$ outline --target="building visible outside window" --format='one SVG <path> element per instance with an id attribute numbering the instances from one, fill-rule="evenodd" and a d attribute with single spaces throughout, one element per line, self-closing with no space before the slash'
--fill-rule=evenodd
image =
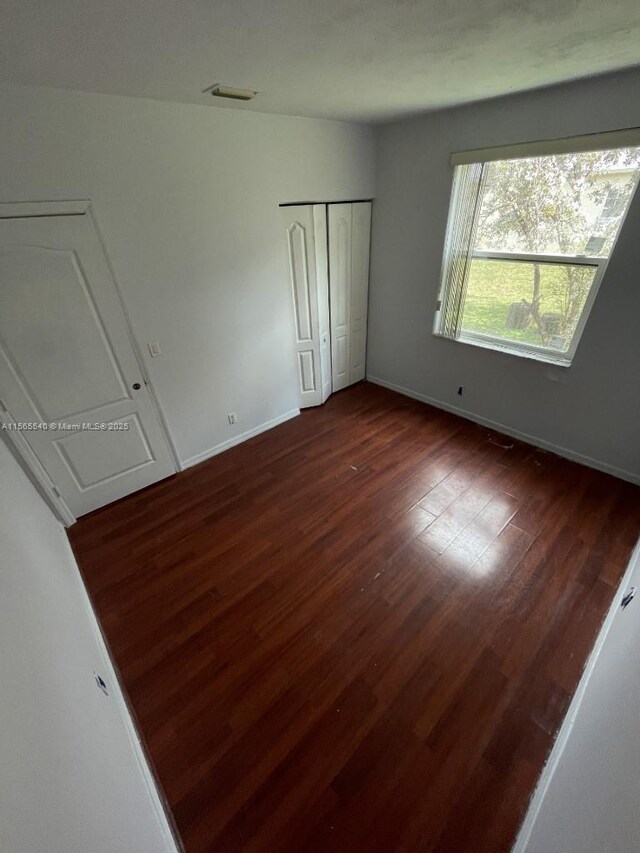
<path id="1" fill-rule="evenodd" d="M 569 365 L 640 175 L 640 147 L 613 148 L 536 156 L 518 156 L 456 165 L 444 256 L 441 291 L 436 312 L 435 333 L 464 342 Z"/>

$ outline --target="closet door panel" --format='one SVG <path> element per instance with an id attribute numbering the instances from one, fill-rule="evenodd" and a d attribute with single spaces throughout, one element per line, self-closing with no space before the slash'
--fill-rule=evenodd
<path id="1" fill-rule="evenodd" d="M 370 242 L 371 220 L 371 202 L 363 202 L 352 204 L 352 249 L 350 343 L 350 384 L 365 379 L 366 369 L 366 354 Z"/>
<path id="2" fill-rule="evenodd" d="M 333 204 L 328 206 L 330 305 L 330 311 L 332 374 L 333 391 L 337 391 L 351 384 L 350 356 L 351 320 L 351 257 L 352 227 L 351 204 Z"/>
<path id="3" fill-rule="evenodd" d="M 318 310 L 318 287 L 316 267 L 315 220 L 316 214 L 312 205 L 282 207 L 281 216 L 285 231 L 289 278 L 293 302 L 295 338 L 298 366 L 298 382 L 301 408 L 320 404 L 322 400 L 322 373 Z"/>
<path id="4" fill-rule="evenodd" d="M 320 352 L 321 390 L 321 401 L 323 404 L 332 392 L 331 345 L 330 312 L 329 301 L 329 281 L 327 223 L 327 205 L 314 205 L 313 210 L 315 249 L 315 259 L 318 305 L 318 328 Z"/>

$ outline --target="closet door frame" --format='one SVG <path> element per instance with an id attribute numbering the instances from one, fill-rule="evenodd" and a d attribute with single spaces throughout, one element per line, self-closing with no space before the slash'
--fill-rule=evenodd
<path id="1" fill-rule="evenodd" d="M 292 295 L 300 408 L 321 405 L 331 394 L 365 378 L 368 316 L 369 262 L 372 201 L 355 201 L 281 206 L 281 216 L 286 232 L 289 278 Z"/>

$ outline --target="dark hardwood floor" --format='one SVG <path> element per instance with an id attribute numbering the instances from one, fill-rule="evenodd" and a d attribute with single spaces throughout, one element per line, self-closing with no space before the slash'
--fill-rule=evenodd
<path id="1" fill-rule="evenodd" d="M 508 851 L 640 528 L 640 489 L 364 382 L 332 397 L 327 404 L 181 474 L 83 518 L 70 532 L 72 543 L 188 853 L 229 851 L 482 853 Z"/>

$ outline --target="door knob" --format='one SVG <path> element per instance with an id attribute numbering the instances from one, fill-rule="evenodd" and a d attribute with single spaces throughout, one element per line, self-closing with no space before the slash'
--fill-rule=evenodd
<path id="1" fill-rule="evenodd" d="M 141 388 L 141 384 L 137 382 L 132 385 L 134 390 L 138 390 Z"/>

